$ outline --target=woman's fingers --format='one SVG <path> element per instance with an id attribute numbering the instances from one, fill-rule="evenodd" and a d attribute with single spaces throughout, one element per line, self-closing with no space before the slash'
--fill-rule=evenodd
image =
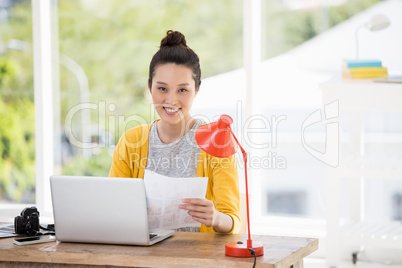
<path id="1" fill-rule="evenodd" d="M 212 201 L 206 199 L 194 198 L 190 198 L 188 199 L 183 199 L 182 201 L 184 204 L 179 205 L 179 208 L 188 210 L 188 214 L 191 215 L 194 220 L 203 224 L 209 227 L 213 226 L 214 221 L 214 217 L 215 217 L 217 212 L 215 209 Z"/>

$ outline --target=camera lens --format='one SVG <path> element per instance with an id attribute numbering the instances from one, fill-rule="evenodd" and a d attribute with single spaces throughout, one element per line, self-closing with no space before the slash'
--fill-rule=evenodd
<path id="1" fill-rule="evenodd" d="M 14 218 L 14 230 L 16 234 L 24 234 L 24 230 L 22 221 L 22 217 L 20 216 L 18 216 Z"/>

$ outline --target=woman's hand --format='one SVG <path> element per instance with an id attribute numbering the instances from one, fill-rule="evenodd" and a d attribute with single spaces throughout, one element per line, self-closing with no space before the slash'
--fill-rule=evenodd
<path id="1" fill-rule="evenodd" d="M 179 208 L 188 210 L 188 214 L 196 221 L 201 223 L 209 227 L 213 227 L 215 231 L 224 233 L 228 232 L 232 229 L 233 225 L 233 221 L 231 217 L 216 210 L 212 201 L 206 199 L 198 198 L 191 198 L 189 199 L 184 199 L 181 201 L 185 204 L 180 205 Z"/>

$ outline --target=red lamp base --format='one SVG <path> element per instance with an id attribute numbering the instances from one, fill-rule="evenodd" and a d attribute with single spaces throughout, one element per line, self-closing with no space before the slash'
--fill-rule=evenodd
<path id="1" fill-rule="evenodd" d="M 260 256 L 264 254 L 263 253 L 264 249 L 262 244 L 257 242 L 252 241 L 252 245 L 253 246 L 249 247 L 248 246 L 246 241 L 241 241 L 237 242 L 232 242 L 225 245 L 225 254 L 229 256 L 238 257 L 252 257 L 255 255 L 252 255 L 248 248 L 251 248 L 256 252 L 256 256 Z"/>

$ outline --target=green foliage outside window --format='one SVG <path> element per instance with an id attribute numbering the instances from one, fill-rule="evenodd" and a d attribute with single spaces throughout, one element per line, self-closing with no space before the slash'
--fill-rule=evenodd
<path id="1" fill-rule="evenodd" d="M 341 5 L 324 7 L 320 9 L 309 9 L 304 11 L 296 10 L 290 10 L 274 1 L 263 1 L 262 22 L 263 27 L 262 32 L 262 47 L 263 59 L 267 59 L 284 53 L 321 33 L 346 20 L 360 12 L 368 8 L 382 0 L 351 0 Z"/>
<path id="2" fill-rule="evenodd" d="M 21 97 L 10 103 L 6 103 L 0 99 L 0 116 L 1 120 L 0 127 L 0 197 L 4 200 L 11 201 L 32 202 L 34 198 L 35 178 L 35 142 L 34 131 L 35 127 L 34 122 L 34 103 L 28 98 Z"/>

